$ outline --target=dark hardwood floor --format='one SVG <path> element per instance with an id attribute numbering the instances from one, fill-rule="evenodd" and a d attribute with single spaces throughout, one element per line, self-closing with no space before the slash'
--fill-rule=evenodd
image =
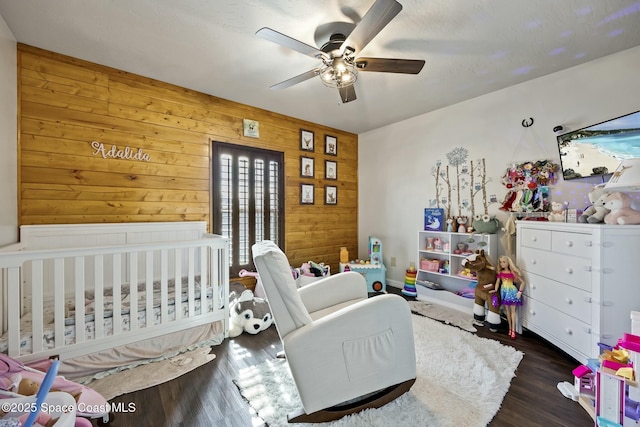
<path id="1" fill-rule="evenodd" d="M 236 338 L 227 340 L 211 349 L 217 355 L 215 360 L 173 381 L 148 389 L 121 396 L 111 401 L 126 405 L 135 404 L 135 411 L 128 413 L 116 413 L 109 425 L 113 427 L 139 426 L 204 426 L 259 427 L 265 425 L 241 396 L 232 381 L 240 370 L 272 358 L 282 349 L 274 326 L 256 335 L 243 334 Z M 508 338 L 505 329 L 493 334 L 485 327 L 478 330 L 477 335 L 494 339 L 522 351 L 524 355 L 500 410 L 489 425 L 493 427 L 560 426 L 576 427 L 593 425 L 593 421 L 587 413 L 578 403 L 564 397 L 556 388 L 557 382 L 573 380 L 571 372 L 578 364 L 574 359 L 535 335 L 527 331 L 515 341 Z M 391 287 L 390 291 L 400 292 Z"/>

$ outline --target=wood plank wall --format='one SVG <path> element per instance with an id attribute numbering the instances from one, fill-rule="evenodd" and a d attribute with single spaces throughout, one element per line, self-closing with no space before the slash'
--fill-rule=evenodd
<path id="1" fill-rule="evenodd" d="M 357 254 L 357 135 L 222 99 L 155 80 L 25 45 L 18 44 L 18 116 L 19 224 L 40 224 L 206 220 L 211 228 L 212 206 L 211 156 L 213 140 L 284 152 L 285 186 L 285 250 L 293 266 L 309 260 L 329 263 L 335 273 L 338 268 L 340 246 L 346 246 L 352 254 Z M 94 141 L 103 144 L 107 151 L 115 144 L 120 150 L 129 147 L 149 156 L 149 161 L 104 158 L 90 145 Z M 315 158 L 315 179 L 300 178 L 300 155 Z M 300 128 L 314 131 L 316 148 L 313 153 L 300 150 Z M 315 205 L 300 205 L 300 186 L 302 182 L 315 184 Z M 259 121 L 260 139 L 243 137 L 243 118 Z M 338 189 L 338 205 L 324 205 L 324 185 L 336 185 Z M 337 157 L 324 154 L 324 134 L 336 136 L 338 140 Z M 338 180 L 324 181 L 324 160 L 337 161 Z"/>

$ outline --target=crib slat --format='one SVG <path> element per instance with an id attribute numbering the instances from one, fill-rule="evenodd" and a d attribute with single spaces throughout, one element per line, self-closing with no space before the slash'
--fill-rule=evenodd
<path id="1" fill-rule="evenodd" d="M 166 324 L 168 321 L 168 279 L 168 253 L 166 249 L 162 249 L 160 252 L 160 257 L 161 279 L 160 283 L 161 287 L 161 314 L 160 318 L 162 324 Z"/>
<path id="2" fill-rule="evenodd" d="M 65 344 L 65 336 L 64 332 L 65 326 L 65 287 L 64 283 L 65 277 L 64 258 L 55 258 L 54 263 L 54 332 L 55 348 L 62 348 Z"/>
<path id="3" fill-rule="evenodd" d="M 129 330 L 132 331 L 139 329 L 138 316 L 138 290 L 137 286 L 138 280 L 138 252 L 131 252 L 129 255 L 130 272 L 129 285 L 130 298 L 129 305 L 130 312 L 129 319 Z"/>
<path id="4" fill-rule="evenodd" d="M 8 285 L 7 293 L 8 303 L 7 307 L 8 339 L 8 355 L 13 358 L 20 356 L 20 336 L 21 332 L 20 323 L 20 309 L 22 305 L 20 299 L 21 299 L 20 292 L 21 288 L 20 277 L 20 267 L 14 267 L 10 268 L 7 268 L 7 275 Z"/>
<path id="5" fill-rule="evenodd" d="M 75 300 L 75 343 L 81 343 L 85 342 L 85 291 L 86 287 L 85 282 L 85 257 L 79 256 L 74 258 L 74 278 Z"/>
<path id="6" fill-rule="evenodd" d="M 32 337 L 32 352 L 41 352 L 43 349 L 43 313 L 44 309 L 43 304 L 43 263 L 41 259 L 31 261 L 32 287 L 32 304 L 31 308 L 32 318 L 32 329 L 31 333 Z"/>
<path id="7" fill-rule="evenodd" d="M 153 325 L 153 295 L 153 268 L 154 264 L 153 259 L 153 251 L 146 251 L 146 268 L 145 287 L 146 291 L 145 295 L 146 299 L 146 327 L 149 327 Z"/>
<path id="8" fill-rule="evenodd" d="M 188 286 L 188 317 L 195 317 L 195 288 L 195 248 L 191 247 L 188 250 L 188 278 L 187 282 Z"/>
<path id="9" fill-rule="evenodd" d="M 211 285 L 213 293 L 213 310 L 211 311 L 216 311 L 220 306 L 220 283 L 222 283 L 219 276 L 220 272 L 218 268 L 218 262 L 220 262 L 220 256 L 222 253 L 222 249 L 216 248 L 210 246 L 209 249 L 210 253 L 209 268 L 209 276 L 211 279 Z"/>
<path id="10" fill-rule="evenodd" d="M 199 248 L 200 258 L 200 283 L 201 287 L 200 292 L 200 315 L 204 314 L 208 312 L 208 302 L 206 298 L 209 285 L 209 279 L 208 270 L 209 266 L 208 253 L 208 249 L 205 245 Z"/>
<path id="11" fill-rule="evenodd" d="M 177 247 L 174 252 L 175 276 L 175 308 L 175 321 L 178 322 L 182 317 L 182 257 L 183 249 Z"/>
<path id="12" fill-rule="evenodd" d="M 96 255 L 94 258 L 94 341 L 105 336 L 104 331 L 104 259 L 103 255 Z"/>
<path id="13" fill-rule="evenodd" d="M 122 259 L 121 254 L 114 254 L 112 262 L 113 286 L 112 289 L 112 322 L 113 336 L 122 333 L 122 300 L 121 302 L 122 268 L 121 264 Z"/>

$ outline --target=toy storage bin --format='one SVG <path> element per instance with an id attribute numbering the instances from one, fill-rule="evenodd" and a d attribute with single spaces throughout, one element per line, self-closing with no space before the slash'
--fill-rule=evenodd
<path id="1" fill-rule="evenodd" d="M 440 261 L 436 259 L 426 259 L 422 258 L 420 264 L 420 268 L 427 271 L 438 272 L 439 270 L 440 265 Z"/>

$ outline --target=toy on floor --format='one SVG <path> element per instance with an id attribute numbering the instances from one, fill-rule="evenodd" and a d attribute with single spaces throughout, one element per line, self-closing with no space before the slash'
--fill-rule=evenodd
<path id="1" fill-rule="evenodd" d="M 38 383 L 34 394 L 21 395 L 7 391 L 2 392 L 2 396 L 9 396 L 2 400 L 2 408 L 0 412 L 0 426 L 25 426 L 40 425 L 49 427 L 54 425 L 61 426 L 91 427 L 91 422 L 83 418 L 76 418 L 77 406 L 76 399 L 67 392 L 50 392 L 52 387 L 61 377 L 56 377 L 60 363 L 58 360 L 51 360 L 47 373 L 37 372 L 41 375 L 39 383 L 32 378 L 30 383 Z M 18 362 L 2 354 L 0 360 L 0 369 L 4 383 L 8 378 L 20 377 L 25 367 Z M 30 392 L 33 390 L 22 390 Z M 105 400 L 104 404 L 108 406 Z"/>
<path id="2" fill-rule="evenodd" d="M 463 260 L 461 264 L 463 268 L 467 268 L 476 274 L 477 282 L 474 293 L 474 305 L 473 309 L 474 317 L 474 324 L 480 326 L 484 326 L 485 317 L 489 325 L 490 331 L 497 332 L 501 322 L 499 302 L 497 308 L 492 302 L 492 293 L 489 292 L 494 288 L 496 280 L 496 269 L 493 265 L 488 257 L 483 250 L 477 250 L 476 252 Z M 485 307 L 488 306 L 489 314 L 485 316 Z"/>
<path id="3" fill-rule="evenodd" d="M 525 283 L 522 278 L 520 270 L 516 267 L 512 259 L 506 256 L 500 256 L 498 259 L 498 271 L 496 275 L 495 287 L 491 292 L 495 295 L 499 293 L 501 302 L 505 309 L 507 317 L 509 329 L 508 335 L 512 339 L 516 339 L 516 307 L 522 305 L 522 294 Z M 515 286 L 518 282 L 518 287 Z"/>
<path id="4" fill-rule="evenodd" d="M 234 284 L 231 286 L 237 288 L 230 293 L 230 298 L 229 311 L 230 309 L 229 334 L 230 337 L 236 337 L 240 335 L 244 332 L 254 335 L 270 327 L 273 323 L 268 303 L 265 299 L 255 297 L 252 291 L 244 288 L 242 284 Z M 236 291 L 240 292 L 239 285 L 243 289 L 241 293 L 237 293 Z"/>
<path id="5" fill-rule="evenodd" d="M 401 292 L 404 295 L 412 297 L 417 297 L 416 283 L 417 271 L 413 265 L 408 269 L 406 270 L 405 275 L 405 283 L 403 288 Z"/>
<path id="6" fill-rule="evenodd" d="M 0 353 L 0 399 L 9 398 L 25 398 L 30 396 L 21 394 L 20 392 L 31 394 L 40 389 L 46 377 L 45 369 L 49 373 L 52 366 L 59 361 L 48 359 L 31 364 L 39 369 L 27 366 L 5 354 Z M 109 419 L 109 404 L 100 393 L 87 386 L 68 380 L 61 376 L 54 376 L 50 390 L 58 392 L 63 392 L 70 395 L 77 403 L 77 416 L 88 418 L 99 418 L 106 423 Z"/>

